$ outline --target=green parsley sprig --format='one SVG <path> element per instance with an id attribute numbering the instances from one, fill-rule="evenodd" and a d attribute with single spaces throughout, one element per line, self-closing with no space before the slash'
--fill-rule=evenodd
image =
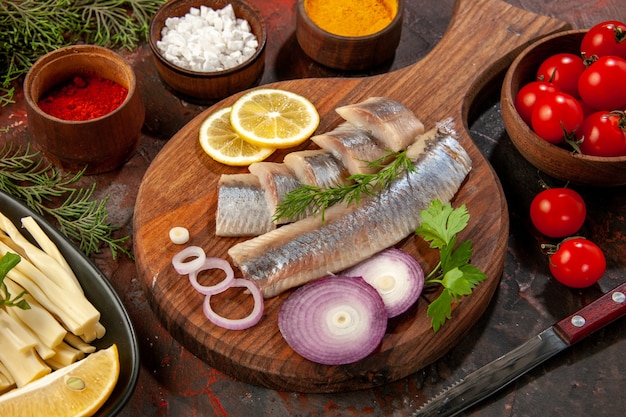
<path id="1" fill-rule="evenodd" d="M 450 203 L 443 204 L 438 200 L 433 200 L 427 209 L 421 211 L 422 224 L 416 229 L 416 233 L 430 243 L 430 248 L 440 249 L 440 260 L 438 264 L 425 279 L 425 285 L 435 284 L 444 286 L 442 293 L 428 306 L 427 316 L 431 318 L 432 329 L 437 332 L 447 319 L 451 319 L 451 305 L 461 297 L 470 294 L 475 286 L 486 279 L 486 275 L 476 267 L 470 263 L 473 252 L 472 241 L 468 240 L 457 245 L 457 236 L 468 224 L 470 216 L 465 205 L 453 209 Z"/>
<path id="2" fill-rule="evenodd" d="M 5 278 L 9 271 L 17 265 L 21 260 L 20 256 L 11 252 L 7 252 L 4 256 L 0 257 L 0 307 L 4 306 L 9 307 L 17 307 L 26 310 L 31 308 L 28 302 L 22 297 L 28 292 L 24 291 L 12 298 L 10 293 L 4 281 Z"/>
<path id="3" fill-rule="evenodd" d="M 303 185 L 287 193 L 282 201 L 277 205 L 273 219 L 290 218 L 296 218 L 306 213 L 321 213 L 323 218 L 325 209 L 337 203 L 343 203 L 348 205 L 354 202 L 358 204 L 362 196 L 372 195 L 387 187 L 397 178 L 404 173 L 415 171 L 413 161 L 407 156 L 406 151 L 393 152 L 389 151 L 379 159 L 367 162 L 369 168 L 375 169 L 376 173 L 353 174 L 348 177 L 346 185 L 326 188 L 308 185 Z"/>

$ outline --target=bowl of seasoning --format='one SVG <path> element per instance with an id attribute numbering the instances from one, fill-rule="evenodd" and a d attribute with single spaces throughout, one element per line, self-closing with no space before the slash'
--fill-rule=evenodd
<path id="1" fill-rule="evenodd" d="M 145 111 L 138 89 L 134 71 L 122 57 L 107 48 L 89 45 L 76 45 L 58 49 L 43 56 L 35 62 L 25 77 L 24 86 L 28 128 L 33 138 L 34 145 L 55 165 L 64 170 L 76 172 L 84 169 L 86 174 L 96 174 L 117 169 L 133 155 L 139 144 Z"/>
<path id="2" fill-rule="evenodd" d="M 579 152 L 566 142 L 553 143 L 539 136 L 520 114 L 516 106 L 516 98 L 522 88 L 537 80 L 538 71 L 543 62 L 554 55 L 564 53 L 581 56 L 581 43 L 588 30 L 578 29 L 561 32 L 541 38 L 523 50 L 512 63 L 504 78 L 501 91 L 501 103 L 504 125 L 513 144 L 524 158 L 541 171 L 559 180 L 587 186 L 617 186 L 626 185 L 626 156 L 599 156 Z M 575 133 L 575 140 L 580 140 L 585 134 L 581 131 L 592 132 L 584 128 L 584 120 Z M 589 109 L 582 113 L 588 115 L 599 111 Z M 619 120 L 618 115 L 614 120 Z"/>
<path id="3" fill-rule="evenodd" d="M 191 101 L 203 103 L 223 98 L 248 88 L 259 82 L 262 76 L 265 64 L 265 49 L 267 38 L 266 26 L 260 14 L 248 4 L 240 0 L 170 0 L 157 11 L 150 24 L 149 43 L 157 71 L 166 85 L 178 95 Z"/>
<path id="4" fill-rule="evenodd" d="M 303 51 L 313 60 L 328 67 L 341 70 L 363 70 L 380 65 L 392 59 L 399 43 L 402 29 L 403 11 L 403 0 L 298 0 L 296 15 L 296 38 Z"/>

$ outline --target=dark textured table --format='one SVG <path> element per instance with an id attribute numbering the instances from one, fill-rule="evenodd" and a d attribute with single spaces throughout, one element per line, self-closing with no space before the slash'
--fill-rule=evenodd
<path id="1" fill-rule="evenodd" d="M 142 366 L 139 381 L 134 394 L 121 416 L 368 416 L 410 416 L 418 406 L 452 382 L 502 354 L 626 280 L 624 268 L 626 255 L 626 187 L 606 189 L 576 187 L 588 204 L 588 219 L 580 233 L 595 241 L 604 249 L 608 263 L 607 272 L 598 284 L 583 290 L 567 289 L 550 278 L 546 258 L 540 248 L 541 238 L 533 234 L 528 215 L 529 202 L 539 190 L 539 174 L 514 148 L 504 129 L 498 102 L 500 83 L 496 80 L 477 105 L 471 123 L 472 136 L 499 176 L 507 198 L 511 225 L 507 257 L 501 283 L 488 309 L 468 335 L 442 359 L 410 377 L 375 389 L 326 395 L 279 392 L 242 383 L 213 369 L 189 353 L 163 329 L 148 305 L 133 262 L 124 255 L 113 261 L 107 249 L 91 257 L 110 280 L 129 312 L 139 339 Z M 625 381 L 626 320 L 621 319 L 540 366 L 464 414 L 476 416 L 623 416 L 626 409 L 624 395 Z M 266 18 L 269 34 L 266 67 L 261 83 L 306 77 L 361 76 L 390 71 L 410 65 L 425 56 L 445 32 L 455 3 L 451 0 L 407 0 L 402 38 L 395 58 L 386 66 L 362 73 L 335 72 L 319 66 L 304 56 L 294 37 L 294 0 L 250 0 Z M 119 51 L 136 70 L 147 112 L 140 149 L 121 170 L 83 179 L 84 184 L 97 183 L 97 196 L 111 195 L 108 208 L 111 222 L 122 226 L 118 235 L 132 235 L 132 221 L 134 201 L 145 170 L 169 138 L 206 107 L 182 101 L 168 91 L 159 78 L 152 64 L 149 48 L 145 44 L 133 51 Z M 534 12 L 560 18 L 571 23 L 573 28 L 586 28 L 607 19 L 626 20 L 623 0 L 566 0 L 547 2 L 540 0 L 521 0 L 508 2 Z M 29 139 L 22 94 L 18 88 L 16 103 L 0 109 L 0 145 L 8 142 L 27 143 Z M 541 175 L 550 185 L 560 185 L 556 181 Z"/>

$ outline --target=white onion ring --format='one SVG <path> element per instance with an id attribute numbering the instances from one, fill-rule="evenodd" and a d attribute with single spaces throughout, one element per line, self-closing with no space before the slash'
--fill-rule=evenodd
<path id="1" fill-rule="evenodd" d="M 204 264 L 206 259 L 206 255 L 203 249 L 197 246 L 188 246 L 173 256 L 172 260 L 172 264 L 177 273 L 181 275 L 186 275 L 201 268 Z M 195 258 L 188 261 L 184 260 L 188 258 Z"/>
<path id="2" fill-rule="evenodd" d="M 424 282 L 424 273 L 418 261 L 405 251 L 391 247 L 380 252 L 343 272 L 342 275 L 355 276 L 360 276 L 377 290 L 382 297 L 389 319 L 403 313 L 416 303 L 423 290 Z"/>
<path id="3" fill-rule="evenodd" d="M 169 232 L 169 236 L 172 243 L 177 244 L 184 244 L 188 242 L 190 237 L 189 232 L 186 228 L 178 226 L 176 227 L 172 227 Z"/>
<path id="4" fill-rule="evenodd" d="M 204 263 L 201 267 L 194 270 L 189 273 L 189 280 L 192 286 L 200 293 L 204 295 L 210 295 L 223 292 L 231 286 L 234 280 L 234 272 L 229 262 L 223 259 L 212 257 L 207 257 Z M 204 286 L 199 283 L 197 277 L 198 273 L 210 269 L 220 269 L 225 272 L 226 276 L 223 280 L 216 284 L 211 286 Z"/>
<path id="5" fill-rule="evenodd" d="M 205 298 L 203 305 L 203 311 L 207 318 L 216 325 L 231 330 L 243 330 L 251 327 L 257 324 L 262 317 L 264 309 L 264 302 L 262 294 L 258 286 L 253 282 L 247 279 L 237 278 L 239 279 L 234 279 L 230 286 L 233 287 L 244 287 L 248 289 L 254 298 L 254 306 L 252 311 L 247 317 L 240 319 L 229 319 L 219 315 L 212 308 L 210 304 L 210 299 L 213 294 L 208 294 Z"/>

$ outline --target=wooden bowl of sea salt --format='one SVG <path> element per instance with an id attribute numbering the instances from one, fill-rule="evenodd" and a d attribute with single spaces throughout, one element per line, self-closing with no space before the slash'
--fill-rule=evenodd
<path id="1" fill-rule="evenodd" d="M 184 99 L 202 103 L 223 98 L 248 88 L 259 82 L 264 70 L 267 34 L 265 24 L 260 14 L 248 4 L 240 0 L 171 0 L 160 8 L 151 21 L 149 33 L 149 44 L 153 53 L 154 63 L 159 74 L 167 86 Z"/>
<path id="2" fill-rule="evenodd" d="M 378 66 L 390 61 L 394 56 L 401 36 L 403 17 L 403 0 L 298 0 L 296 15 L 296 36 L 298 43 L 307 56 L 319 63 L 330 68 L 350 71 L 367 69 Z"/>

